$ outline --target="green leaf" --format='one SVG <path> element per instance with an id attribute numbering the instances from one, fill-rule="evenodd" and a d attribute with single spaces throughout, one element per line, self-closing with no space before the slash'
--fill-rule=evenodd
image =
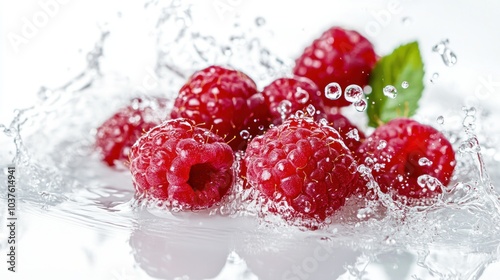
<path id="1" fill-rule="evenodd" d="M 367 112 L 370 126 L 376 127 L 393 119 L 399 117 L 409 117 L 415 114 L 418 107 L 418 102 L 422 95 L 424 87 L 423 81 L 424 73 L 424 68 L 417 41 L 401 46 L 397 48 L 390 54 L 383 57 L 378 61 L 373 70 L 370 77 L 370 85 L 372 89 L 372 93 L 367 96 L 369 105 L 366 111 Z M 383 89 L 388 85 L 393 85 L 397 90 L 397 96 L 393 99 L 384 95 Z M 409 86 L 405 89 L 401 86 L 404 81 L 408 82 Z"/>

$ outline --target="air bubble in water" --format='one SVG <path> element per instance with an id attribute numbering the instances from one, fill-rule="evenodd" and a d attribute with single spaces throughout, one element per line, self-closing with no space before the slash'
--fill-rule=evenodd
<path id="1" fill-rule="evenodd" d="M 403 25 L 407 26 L 411 25 L 412 21 L 412 19 L 411 18 L 406 16 L 407 17 L 403 17 L 402 20 Z"/>
<path id="2" fill-rule="evenodd" d="M 240 132 L 240 136 L 244 139 L 246 140 L 250 138 L 251 135 L 249 131 L 245 130 L 241 130 Z"/>
<path id="3" fill-rule="evenodd" d="M 353 104 L 355 109 L 359 112 L 364 112 L 367 108 L 367 103 L 366 99 L 362 99 L 354 103 Z"/>
<path id="4" fill-rule="evenodd" d="M 407 81 L 403 81 L 401 85 L 401 86 L 403 89 L 407 89 L 409 87 L 409 83 Z"/>
<path id="5" fill-rule="evenodd" d="M 421 157 L 423 158 L 420 158 L 418 162 L 420 166 L 430 166 L 432 165 L 432 161 L 431 161 L 427 158 L 425 157 Z"/>
<path id="6" fill-rule="evenodd" d="M 346 100 L 352 103 L 356 102 L 361 100 L 363 96 L 363 90 L 359 85 L 353 84 L 348 86 L 347 86 L 344 93 L 345 97 Z"/>
<path id="7" fill-rule="evenodd" d="M 390 85 L 388 85 L 383 88 L 383 92 L 385 96 L 390 98 L 393 99 L 397 97 L 397 90 L 394 86 Z"/>
<path id="8" fill-rule="evenodd" d="M 438 116 L 437 121 L 437 123 L 442 125 L 443 123 L 444 125 L 444 117 L 442 116 Z"/>
<path id="9" fill-rule="evenodd" d="M 330 100 L 335 100 L 339 99 L 342 95 L 342 90 L 341 86 L 337 83 L 335 82 L 331 82 L 333 83 L 329 83 L 325 88 L 325 97 Z"/>
<path id="10" fill-rule="evenodd" d="M 305 90 L 300 87 L 298 87 L 295 92 L 294 97 L 300 104 L 304 104 L 308 102 L 309 100 L 309 93 Z"/>

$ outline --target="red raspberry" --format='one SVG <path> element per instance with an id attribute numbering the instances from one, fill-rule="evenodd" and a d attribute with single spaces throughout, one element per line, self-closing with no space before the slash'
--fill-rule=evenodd
<path id="1" fill-rule="evenodd" d="M 361 156 L 359 163 L 371 168 L 373 176 L 378 183 L 382 192 L 405 197 L 411 204 L 418 201 L 423 202 L 427 198 L 432 198 L 443 191 L 432 177 L 438 180 L 445 186 L 449 183 L 454 170 L 455 163 L 455 155 L 451 145 L 444 135 L 432 127 L 413 120 L 401 118 L 393 120 L 377 128 L 360 147 L 358 151 Z"/>
<path id="2" fill-rule="evenodd" d="M 227 193 L 233 182 L 233 174 L 232 165 L 234 160 L 232 149 L 218 136 L 207 130 L 194 125 L 191 121 L 184 119 L 176 119 L 167 121 L 151 130 L 139 139 L 133 146 L 130 153 L 130 170 L 133 176 L 133 181 L 137 194 L 168 201 L 171 206 L 178 206 L 184 209 L 196 210 L 209 208 L 216 203 Z"/>
<path id="3" fill-rule="evenodd" d="M 357 32 L 352 30 L 348 30 L 338 27 L 333 27 L 326 31 L 317 39 L 313 41 L 312 45 L 307 47 L 302 55 L 296 60 L 296 64 L 294 70 L 295 75 L 308 77 L 316 84 L 322 92 L 329 83 L 336 82 L 344 89 L 349 85 L 356 84 L 363 87 L 369 83 L 369 76 L 377 60 L 372 44 L 364 37 Z M 339 99 L 335 100 L 331 100 L 322 95 L 325 105 L 331 107 L 343 107 L 351 104 L 343 96 Z"/>
<path id="4" fill-rule="evenodd" d="M 350 122 L 348 118 L 338 112 L 337 114 L 327 114 L 327 118 L 329 125 L 336 129 L 342 137 L 346 145 L 355 156 L 359 147 L 366 137 L 363 131 L 358 128 Z"/>
<path id="5" fill-rule="evenodd" d="M 336 130 L 328 126 L 321 126 L 308 116 L 303 118 L 290 118 L 281 125 L 269 129 L 264 135 L 256 137 L 249 143 L 244 160 L 246 167 L 246 178 L 252 187 L 256 188 L 270 206 L 269 210 L 278 213 L 286 220 L 292 223 L 314 228 L 344 204 L 346 197 L 351 194 L 356 172 L 357 165 L 350 152 L 344 144 Z"/>
<path id="6" fill-rule="evenodd" d="M 263 89 L 262 93 L 270 110 L 274 124 L 282 124 L 282 114 L 286 118 L 297 111 L 305 108 L 309 105 L 313 105 L 317 111 L 323 110 L 323 102 L 321 96 L 322 94 L 316 85 L 308 78 L 296 76 L 292 78 L 281 78 L 274 81 Z"/>
<path id="7" fill-rule="evenodd" d="M 154 98 L 150 99 L 140 98 L 136 98 L 132 100 L 130 105 L 121 109 L 108 119 L 97 129 L 96 140 L 96 147 L 100 153 L 103 161 L 110 166 L 114 166 L 117 160 L 125 163 L 128 159 L 129 151 L 131 147 L 140 136 L 166 119 L 167 115 L 166 108 L 166 100 L 161 98 Z"/>
<path id="8" fill-rule="evenodd" d="M 257 91 L 256 85 L 252 79 L 242 72 L 217 66 L 211 66 L 202 70 L 195 72 L 181 89 L 175 102 L 171 117 L 191 119 L 200 126 L 209 129 L 225 139 L 234 150 L 244 149 L 249 135 L 244 131 L 255 134 L 261 131 L 258 127 L 267 127 L 271 121 L 268 110 L 264 103 L 264 98 Z"/>

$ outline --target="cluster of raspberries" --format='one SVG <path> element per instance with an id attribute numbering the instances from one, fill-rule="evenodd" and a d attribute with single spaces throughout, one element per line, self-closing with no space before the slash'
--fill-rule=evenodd
<path id="1" fill-rule="evenodd" d="M 438 180 L 444 185 L 449 183 L 455 164 L 455 154 L 449 141 L 436 129 L 407 118 L 395 119 L 379 127 L 368 137 L 340 113 L 340 108 L 352 104 L 342 96 L 334 100 L 322 92 L 329 83 L 336 82 L 342 89 L 353 84 L 363 87 L 369 83 L 369 76 L 378 58 L 370 42 L 355 31 L 334 27 L 325 32 L 309 46 L 296 61 L 293 77 L 279 78 L 260 90 L 249 76 L 240 71 L 219 66 L 212 66 L 195 72 L 181 88 L 171 111 L 167 113 L 165 98 L 134 99 L 130 105 L 120 110 L 98 128 L 96 144 L 104 162 L 111 166 L 120 162 L 129 166 L 137 194 L 167 201 L 186 210 L 206 209 L 218 204 L 234 185 L 238 175 L 244 182 L 244 187 L 254 189 L 259 199 L 266 201 L 266 210 L 274 213 L 293 223 L 300 221 L 322 223 L 344 204 L 347 197 L 354 195 L 377 199 L 367 186 L 367 178 L 359 171 L 360 167 L 369 168 L 371 176 L 378 184 L 380 191 L 412 200 L 432 198 L 442 192 L 441 188 L 429 187 L 422 183 L 423 178 Z M 235 154 L 244 150 L 243 158 L 235 171 Z"/>

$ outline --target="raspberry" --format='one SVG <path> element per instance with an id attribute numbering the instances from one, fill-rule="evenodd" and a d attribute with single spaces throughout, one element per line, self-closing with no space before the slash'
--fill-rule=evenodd
<path id="1" fill-rule="evenodd" d="M 405 198 L 411 203 L 433 198 L 442 191 L 435 179 L 439 180 L 444 187 L 449 183 L 454 170 L 455 163 L 455 155 L 451 145 L 444 135 L 432 127 L 409 119 L 399 118 L 377 128 L 360 147 L 358 151 L 361 156 L 359 163 L 371 168 L 373 176 L 378 183 L 382 192 Z"/>
<path id="2" fill-rule="evenodd" d="M 269 129 L 264 135 L 256 137 L 249 143 L 244 160 L 246 167 L 246 178 L 251 186 L 257 189 L 260 196 L 270 205 L 269 210 L 279 214 L 290 223 L 308 227 L 322 222 L 344 204 L 346 197 L 351 194 L 356 172 L 356 163 L 350 152 L 335 129 L 317 124 L 310 116 L 301 118 L 290 118 L 281 125 Z"/>
<path id="3" fill-rule="evenodd" d="M 181 89 L 175 101 L 174 107 L 170 118 L 184 118 L 191 119 L 200 126 L 209 129 L 226 140 L 234 150 L 245 149 L 247 138 L 262 131 L 259 127 L 267 127 L 270 123 L 270 116 L 261 94 L 257 92 L 256 84 L 252 79 L 242 72 L 217 66 L 211 66 L 202 70 L 195 72 Z"/>
<path id="4" fill-rule="evenodd" d="M 294 70 L 295 75 L 308 77 L 323 91 L 328 84 L 332 82 L 337 82 L 344 90 L 348 85 L 355 84 L 363 87 L 369 83 L 369 76 L 377 60 L 372 44 L 364 37 L 357 32 L 352 30 L 348 30 L 338 27 L 332 27 L 324 33 L 309 46 L 305 49 L 303 54 L 296 60 L 296 64 Z M 343 107 L 351 104 L 343 96 L 339 99 L 335 100 L 331 100 L 322 95 L 325 105 L 331 107 Z"/>
<path id="5" fill-rule="evenodd" d="M 336 129 L 342 137 L 346 145 L 355 156 L 359 147 L 366 137 L 363 131 L 362 131 L 349 121 L 349 119 L 343 115 L 339 113 L 335 114 L 327 114 L 327 118 L 329 125 Z"/>
<path id="6" fill-rule="evenodd" d="M 281 78 L 274 81 L 263 89 L 262 94 L 263 94 L 270 111 L 274 124 L 278 124 L 282 123 L 282 119 L 285 119 L 298 110 L 301 110 L 305 108 L 309 105 L 313 105 L 318 110 L 323 110 L 323 102 L 321 96 L 322 94 L 314 83 L 308 78 L 296 76 L 292 78 Z"/>
<path id="7" fill-rule="evenodd" d="M 196 210 L 209 208 L 219 201 L 227 193 L 233 182 L 233 173 L 232 166 L 234 159 L 231 147 L 225 143 L 222 138 L 207 130 L 194 125 L 191 121 L 184 119 L 173 119 L 165 122 L 155 127 L 139 139 L 133 146 L 130 153 L 130 167 L 136 192 L 140 195 L 155 198 L 169 202 L 171 206 L 178 206 L 184 209 Z"/>
<path id="8" fill-rule="evenodd" d="M 124 163 L 128 160 L 129 151 L 131 147 L 140 136 L 166 119 L 167 115 L 166 108 L 166 100 L 161 98 L 153 98 L 149 99 L 141 98 L 136 98 L 132 100 L 130 105 L 121 109 L 108 119 L 97 129 L 95 146 L 100 153 L 103 161 L 110 166 L 114 166 L 118 160 Z"/>

